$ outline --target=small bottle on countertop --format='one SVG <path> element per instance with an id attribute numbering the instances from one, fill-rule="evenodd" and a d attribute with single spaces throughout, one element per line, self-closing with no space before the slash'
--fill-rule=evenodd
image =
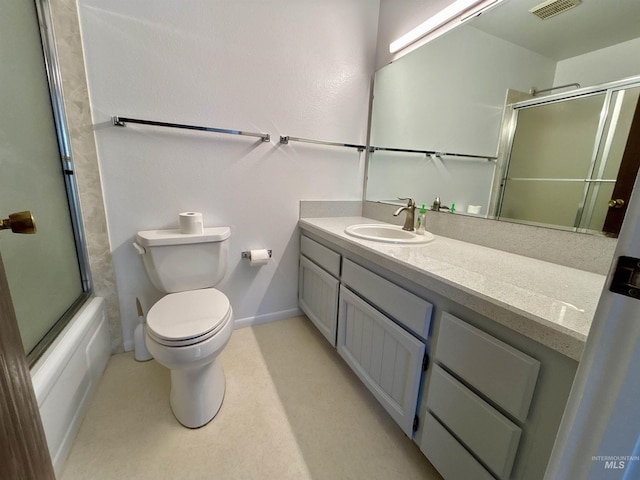
<path id="1" fill-rule="evenodd" d="M 419 212 L 419 215 L 416 222 L 416 233 L 419 234 L 425 234 L 426 229 L 425 225 L 426 221 L 426 210 L 424 202 Z"/>

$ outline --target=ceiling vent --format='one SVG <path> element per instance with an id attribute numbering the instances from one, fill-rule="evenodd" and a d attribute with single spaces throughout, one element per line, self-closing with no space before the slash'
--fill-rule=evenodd
<path id="1" fill-rule="evenodd" d="M 529 11 L 541 19 L 544 20 L 564 12 L 580 4 L 582 0 L 549 0 L 532 8 Z"/>

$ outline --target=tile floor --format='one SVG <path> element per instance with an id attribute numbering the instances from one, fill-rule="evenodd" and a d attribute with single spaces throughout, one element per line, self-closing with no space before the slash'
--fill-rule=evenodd
<path id="1" fill-rule="evenodd" d="M 227 382 L 226 396 L 220 411 L 213 421 L 201 429 L 190 430 L 180 426 L 171 414 L 169 404 L 169 372 L 154 361 L 138 363 L 130 353 L 112 356 L 61 475 L 61 480 L 140 479 L 311 479 L 315 480 L 378 479 L 442 479 L 414 444 L 406 437 L 306 317 L 297 317 L 250 328 L 235 330 L 222 356 Z"/>

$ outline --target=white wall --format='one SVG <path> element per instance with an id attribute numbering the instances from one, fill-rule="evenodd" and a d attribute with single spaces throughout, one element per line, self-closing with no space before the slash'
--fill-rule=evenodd
<path id="1" fill-rule="evenodd" d="M 623 43 L 558 62 L 553 85 L 562 85 L 577 82 L 584 87 L 610 82 L 634 76 L 640 75 L 640 65 L 637 60 L 640 49 L 640 37 Z"/>
<path id="2" fill-rule="evenodd" d="M 167 0 L 119 1 L 78 0 L 88 78 L 107 209 L 109 230 L 121 306 L 125 347 L 130 348 L 136 318 L 134 298 L 139 295 L 146 310 L 162 295 L 149 284 L 141 263 L 131 244 L 137 230 L 177 227 L 177 213 L 188 210 L 203 211 L 206 226 L 225 225 L 232 227 L 230 272 L 219 288 L 229 296 L 237 322 L 264 321 L 285 316 L 297 310 L 297 220 L 299 199 L 361 199 L 364 155 L 351 150 L 302 144 L 278 145 L 279 134 L 353 143 L 365 143 L 370 78 L 374 65 L 378 2 L 370 0 L 336 0 L 204 1 L 174 2 Z M 125 129 L 110 126 L 111 115 L 271 133 L 271 143 L 262 143 L 253 138 L 128 125 Z M 253 269 L 240 259 L 240 251 L 261 247 L 273 249 L 273 262 L 260 269 Z"/>

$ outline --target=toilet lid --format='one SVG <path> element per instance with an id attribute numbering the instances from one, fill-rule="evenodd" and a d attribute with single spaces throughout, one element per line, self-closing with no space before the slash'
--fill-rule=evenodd
<path id="1" fill-rule="evenodd" d="M 158 339 L 168 343 L 178 343 L 184 345 L 186 340 L 193 339 L 200 341 L 209 337 L 208 333 L 214 333 L 217 327 L 223 323 L 228 318 L 230 310 L 230 304 L 226 296 L 221 292 L 212 288 L 168 294 L 156 303 L 149 311 L 147 317 L 147 327 L 150 334 Z"/>

